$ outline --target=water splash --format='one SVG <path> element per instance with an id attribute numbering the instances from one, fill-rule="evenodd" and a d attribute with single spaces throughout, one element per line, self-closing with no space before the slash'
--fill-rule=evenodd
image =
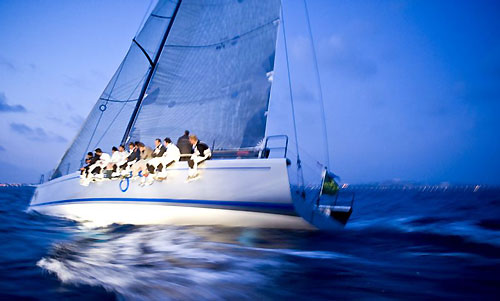
<path id="1" fill-rule="evenodd" d="M 93 233 L 81 233 L 79 238 L 72 242 L 60 243 L 53 248 L 50 255 L 41 259 L 37 264 L 46 270 L 57 275 L 60 280 L 66 283 L 102 286 L 107 290 L 115 292 L 126 299 L 142 299 L 146 300 L 171 299 L 197 300 L 201 299 L 230 299 L 243 297 L 240 292 L 245 291 L 245 298 L 258 297 L 258 290 L 249 295 L 246 287 L 262 287 L 265 291 L 267 283 L 273 283 L 272 279 L 278 278 L 290 263 L 280 259 L 284 252 L 263 252 L 257 248 L 241 247 L 234 245 L 209 241 L 185 228 L 153 226 L 144 227 L 128 227 L 126 232 L 115 229 L 101 229 Z"/>

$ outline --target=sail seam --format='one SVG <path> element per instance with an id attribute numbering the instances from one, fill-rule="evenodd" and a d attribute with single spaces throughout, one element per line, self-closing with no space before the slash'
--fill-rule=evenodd
<path id="1" fill-rule="evenodd" d="M 201 48 L 212 47 L 224 44 L 228 42 L 236 40 L 244 36 L 246 36 L 263 28 L 269 25 L 274 23 L 280 19 L 278 18 L 259 26 L 252 29 L 244 33 L 235 36 L 231 38 L 226 39 L 219 42 L 210 44 L 202 45 L 165 45 L 165 48 L 169 47 L 174 48 Z"/>

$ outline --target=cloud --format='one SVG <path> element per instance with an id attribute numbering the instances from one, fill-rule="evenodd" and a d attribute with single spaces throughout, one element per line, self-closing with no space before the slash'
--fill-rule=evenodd
<path id="1" fill-rule="evenodd" d="M 0 161 L 0 170 L 5 171 L 5 172 L 0 173 L 0 183 L 38 183 L 40 176 L 41 171 L 29 168 L 2 161 Z"/>
<path id="2" fill-rule="evenodd" d="M 43 141 L 47 142 L 48 141 L 62 143 L 67 142 L 67 139 L 59 135 L 51 133 L 47 133 L 44 129 L 38 127 L 36 128 L 32 128 L 22 123 L 11 123 L 9 128 L 15 132 L 25 136 L 27 138 L 38 141 Z"/>
<path id="3" fill-rule="evenodd" d="M 377 63 L 366 55 L 352 43 L 340 36 L 336 35 L 331 35 L 328 39 L 321 41 L 319 49 L 320 56 L 319 60 L 325 62 L 328 70 L 343 77 L 346 76 L 357 79 L 365 80 L 374 77 L 378 72 L 378 68 Z"/>
<path id="4" fill-rule="evenodd" d="M 88 85 L 86 81 L 82 79 L 67 75 L 63 75 L 63 84 L 68 87 L 74 87 L 82 89 L 88 89 Z"/>
<path id="5" fill-rule="evenodd" d="M 0 112 L 26 112 L 26 110 L 24 106 L 20 105 L 11 105 L 7 104 L 7 100 L 5 94 L 0 92 Z"/>
<path id="6" fill-rule="evenodd" d="M 11 61 L 6 58 L 0 56 L 0 67 L 3 68 L 8 69 L 10 71 L 17 71 L 17 69 L 13 63 Z"/>
<path id="7" fill-rule="evenodd" d="M 82 125 L 85 120 L 81 115 L 75 114 L 69 117 L 69 120 L 67 120 L 51 114 L 52 115 L 47 116 L 47 119 L 65 126 L 75 129 L 79 129 Z"/>

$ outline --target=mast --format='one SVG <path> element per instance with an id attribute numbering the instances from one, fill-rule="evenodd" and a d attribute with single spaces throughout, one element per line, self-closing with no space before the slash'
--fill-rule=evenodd
<path id="1" fill-rule="evenodd" d="M 129 122 L 122 139 L 121 144 L 125 144 L 129 137 L 132 128 L 135 123 L 138 113 L 143 101 L 145 94 L 153 75 L 155 71 L 161 54 L 165 44 L 174 22 L 182 0 L 178 0 L 177 4 L 173 13 L 169 24 L 166 30 L 156 54 L 154 59 L 151 63 L 150 57 L 146 55 L 151 65 L 149 72 L 139 95 L 137 103 L 132 114 Z M 138 43 L 137 44 L 141 49 L 142 47 Z"/>

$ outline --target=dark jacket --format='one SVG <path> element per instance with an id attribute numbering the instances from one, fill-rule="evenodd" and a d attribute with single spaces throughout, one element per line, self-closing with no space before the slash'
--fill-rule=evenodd
<path id="1" fill-rule="evenodd" d="M 92 157 L 86 160 L 87 165 L 83 168 L 87 168 L 86 169 L 97 162 L 100 158 L 101 157 L 95 154 Z"/>
<path id="2" fill-rule="evenodd" d="M 95 155 L 91 158 L 90 159 L 88 163 L 88 166 L 95 164 L 100 158 L 100 156 L 96 154 L 93 154 Z"/>
<path id="3" fill-rule="evenodd" d="M 192 146 L 189 140 L 189 136 L 188 135 L 184 135 L 180 137 L 179 137 L 177 141 L 177 146 L 179 149 L 181 154 L 188 154 L 192 153 Z"/>
<path id="4" fill-rule="evenodd" d="M 164 145 L 159 145 L 161 146 L 156 147 L 152 155 L 153 158 L 158 157 L 162 157 L 166 150 L 166 149 Z"/>
<path id="5" fill-rule="evenodd" d="M 140 159 L 140 152 L 139 148 L 135 148 L 130 154 L 127 158 L 127 162 L 132 162 Z"/>
<path id="6" fill-rule="evenodd" d="M 201 157 L 205 156 L 205 151 L 210 149 L 209 148 L 208 145 L 198 140 L 197 144 L 194 146 L 192 150 L 197 149 Z"/>

